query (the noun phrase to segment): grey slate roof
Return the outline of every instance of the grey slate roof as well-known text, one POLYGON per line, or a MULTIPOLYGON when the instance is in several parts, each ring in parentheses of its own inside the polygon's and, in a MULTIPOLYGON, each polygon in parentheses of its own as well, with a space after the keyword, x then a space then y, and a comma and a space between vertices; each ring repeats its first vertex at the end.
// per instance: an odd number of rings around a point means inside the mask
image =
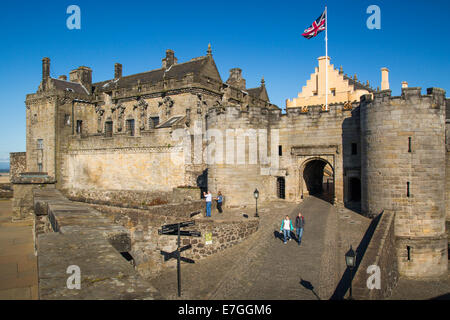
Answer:
POLYGON ((267 101, 269 101, 268 95, 266 90, 265 87, 261 86, 260 87, 247 89, 247 91, 251 96, 267 101))
POLYGON ((72 91, 76 93, 86 94, 90 94, 89 93, 86 88, 82 85, 78 83, 63 80, 59 79, 53 79, 52 77, 51 81, 53 86, 58 90, 68 91, 72 91))
POLYGON ((171 78, 182 79, 186 74, 191 73, 197 74, 202 73, 203 69, 208 63, 208 57, 199 57, 183 63, 173 65, 167 69, 161 68, 149 71, 119 78, 96 83, 92 85, 102 91, 108 90, 110 88, 115 88, 116 84, 120 88, 135 86, 139 79, 141 83, 155 83, 163 80, 164 73, 166 78, 171 78))

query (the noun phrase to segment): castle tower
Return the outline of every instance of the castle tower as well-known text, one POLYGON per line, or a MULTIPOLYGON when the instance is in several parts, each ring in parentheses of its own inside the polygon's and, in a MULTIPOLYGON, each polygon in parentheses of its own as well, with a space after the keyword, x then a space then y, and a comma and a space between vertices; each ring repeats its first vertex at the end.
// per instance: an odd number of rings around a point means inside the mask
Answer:
POLYGON ((447 237, 445 231, 445 176, 444 172, 446 157, 445 142, 445 91, 437 88, 428 89, 427 95, 421 96, 421 88, 402 88, 402 97, 391 97, 391 90, 386 90, 374 93, 373 101, 369 94, 361 97, 361 114, 360 118, 362 158, 361 162, 362 178, 362 210, 367 215, 374 216, 385 210, 395 211, 395 230, 398 265, 400 275, 419 278, 438 277, 447 275, 447 237))

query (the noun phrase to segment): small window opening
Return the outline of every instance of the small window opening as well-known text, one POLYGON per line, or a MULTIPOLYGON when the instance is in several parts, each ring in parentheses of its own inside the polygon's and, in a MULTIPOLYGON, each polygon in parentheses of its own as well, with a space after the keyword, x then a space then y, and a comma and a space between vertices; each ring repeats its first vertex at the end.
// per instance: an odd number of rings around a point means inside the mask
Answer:
POLYGON ((135 135, 135 121, 134 119, 130 119, 126 121, 126 131, 128 135, 133 136, 135 135))
POLYGON ((407 261, 411 261, 411 247, 409 246, 407 246, 407 261))
POLYGON ((408 152, 412 152, 411 145, 412 147, 412 142, 411 144, 412 140, 412 139, 410 136, 408 139, 408 152))
POLYGON ((279 156, 282 156, 282 145, 279 145, 278 149, 279 153, 279 156))
POLYGON ((407 197, 410 197, 410 182, 407 182, 407 197))
POLYGON ((78 134, 82 134, 83 128, 82 129, 83 125, 83 121, 81 120, 77 120, 76 125, 76 133, 78 134))
POLYGON ((112 137, 113 126, 113 122, 111 121, 106 121, 105 124, 105 137, 112 137))
POLYGON ((351 154, 353 155, 357 155, 357 145, 356 143, 352 143, 351 146, 351 154))

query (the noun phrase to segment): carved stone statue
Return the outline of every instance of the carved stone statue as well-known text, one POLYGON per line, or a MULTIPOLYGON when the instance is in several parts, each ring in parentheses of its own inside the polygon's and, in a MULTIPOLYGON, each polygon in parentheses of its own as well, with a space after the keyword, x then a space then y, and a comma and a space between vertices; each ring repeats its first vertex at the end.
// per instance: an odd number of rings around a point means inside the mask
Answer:
POLYGON ((164 107, 164 109, 166 116, 169 116, 171 112, 171 110, 172 106, 173 108, 174 102, 170 97, 167 96, 163 98, 163 101, 158 102, 158 107, 164 107))

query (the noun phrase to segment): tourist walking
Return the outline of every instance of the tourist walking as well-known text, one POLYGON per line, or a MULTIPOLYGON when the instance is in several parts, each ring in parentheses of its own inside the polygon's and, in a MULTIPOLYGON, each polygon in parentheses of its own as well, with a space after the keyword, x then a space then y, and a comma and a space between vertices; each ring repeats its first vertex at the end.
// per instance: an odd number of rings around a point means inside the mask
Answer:
POLYGON ((209 190, 206 194, 204 191, 204 195, 206 203, 206 217, 211 217, 211 206, 212 196, 210 191, 209 190))
POLYGON ((216 198, 217 202, 217 208, 220 214, 221 213, 223 212, 222 207, 223 197, 221 191, 218 192, 218 197, 216 198))
POLYGON ((286 216, 284 220, 283 219, 281 224, 280 231, 281 232, 283 232, 284 238, 284 244, 288 243, 287 242, 287 239, 291 240, 291 231, 295 231, 294 230, 291 219, 290 220, 289 216, 286 216))
POLYGON ((300 211, 298 215, 296 218, 295 223, 296 233, 298 241, 298 245, 300 245, 302 240, 303 230, 304 229, 305 221, 303 216, 300 211))

